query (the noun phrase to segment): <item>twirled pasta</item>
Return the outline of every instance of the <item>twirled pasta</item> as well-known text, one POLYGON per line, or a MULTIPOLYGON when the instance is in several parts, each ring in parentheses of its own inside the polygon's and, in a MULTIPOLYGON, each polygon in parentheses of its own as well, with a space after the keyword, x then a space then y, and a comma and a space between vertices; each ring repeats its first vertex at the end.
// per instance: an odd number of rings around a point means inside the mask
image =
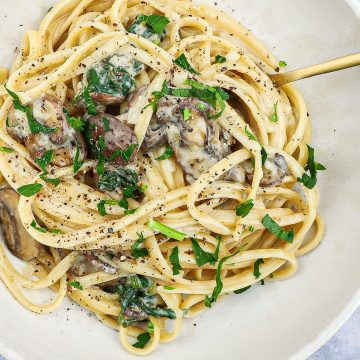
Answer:
MULTIPOLYGON (((232 97, 217 121, 234 139, 238 148, 204 172, 190 185, 181 166, 173 157, 160 161, 154 159, 163 153, 164 147, 147 152, 141 148, 137 156, 142 169, 141 180, 147 187, 141 200, 131 200, 136 212, 127 216, 121 207, 109 206, 105 217, 98 213, 97 204, 109 196, 85 183, 82 176, 75 176, 72 167, 51 167, 51 176, 62 179, 60 185, 54 187, 40 177, 41 172, 25 146, 10 137, 6 123, 13 101, 3 85, 0 89, 0 145, 15 151, 0 154, 0 172, 13 189, 35 182, 44 186, 36 196, 29 197, 21 196, 18 209, 22 223, 30 235, 49 249, 30 264, 34 270, 22 275, 12 265, 0 246, 0 277, 16 299, 29 310, 40 313, 53 311, 67 295, 94 314, 105 324, 120 331, 120 340, 124 347, 133 354, 144 355, 154 350, 159 343, 173 340, 180 331, 183 317, 193 317, 205 308, 204 297, 211 294, 216 284, 216 264, 197 265, 194 257, 191 238, 199 239, 202 249, 213 253, 218 243, 215 234, 222 235, 218 259, 233 255, 222 267, 222 295, 264 280, 269 281, 287 278, 297 271, 297 257, 313 249, 322 240, 324 225, 317 212, 319 197, 317 188, 298 190, 294 185, 304 172, 308 156, 307 145, 310 141, 311 127, 306 105, 299 91, 290 84, 277 89, 266 74, 279 70, 277 61, 252 34, 235 20, 214 7, 201 5, 188 1, 150 0, 62 0, 47 13, 38 30, 27 32, 20 53, 9 72, 1 68, 0 81, 17 94, 23 104, 28 104, 47 94, 67 103, 83 89, 82 77, 96 64, 116 53, 127 54, 146 66, 146 70, 136 77, 136 88, 146 87, 145 93, 131 110, 134 130, 138 143, 142 145, 153 114, 153 107, 145 107, 166 81, 178 88, 184 88, 184 81, 190 78, 208 86, 224 88, 232 97), (137 274, 155 279, 157 291, 168 308, 173 309, 176 315, 174 331, 167 333, 164 318, 149 317, 154 326, 150 342, 142 349, 131 346, 127 336, 137 337, 144 331, 139 323, 123 328, 115 321, 121 310, 117 295, 108 293, 97 285, 117 279, 128 274, 137 274), (129 251, 140 233, 144 234, 149 255, 145 258, 128 258, 111 274, 100 270, 82 277, 75 277, 70 270, 79 254, 86 250, 113 249, 129 251), (158 45, 138 35, 126 31, 138 14, 158 14, 169 19, 165 39, 158 45), (281 183, 266 187, 259 186, 263 176, 262 153, 265 149, 269 157, 279 154, 285 159, 289 171, 281 183), (253 158, 254 170, 250 184, 228 181, 225 176, 230 169, 253 158), (59 294, 51 304, 33 304, 22 293, 22 288, 41 289, 50 287, 59 294), (159 239, 158 233, 147 226, 149 218, 155 218, 164 224, 186 234, 186 240, 159 239), (262 220, 267 213, 280 227, 294 228, 295 236, 291 243, 279 239, 264 227, 262 220), (240 203, 253 199, 254 207, 246 217, 237 216, 229 204, 240 203), (174 64, 174 60, 183 53, 200 74, 191 74, 174 64), (178 247, 181 272, 174 276, 169 257, 174 247, 178 247), (47 229, 59 229, 61 233, 39 232, 31 223, 41 221, 47 229), (260 276, 254 277, 254 262, 263 259, 260 276), (69 280, 80 281, 83 290, 66 287, 69 280), (248 136, 250 128, 256 133, 258 142, 248 136), (226 61, 215 62, 215 55, 221 55, 226 61), (313 225, 316 230, 310 239, 308 234, 313 225), (271 121, 276 103, 276 122, 271 121), (29 280, 36 270, 38 280, 29 280), (236 104, 241 104, 242 111, 238 111, 236 104)), ((97 165, 96 160, 86 160, 81 169, 83 174, 97 165)))

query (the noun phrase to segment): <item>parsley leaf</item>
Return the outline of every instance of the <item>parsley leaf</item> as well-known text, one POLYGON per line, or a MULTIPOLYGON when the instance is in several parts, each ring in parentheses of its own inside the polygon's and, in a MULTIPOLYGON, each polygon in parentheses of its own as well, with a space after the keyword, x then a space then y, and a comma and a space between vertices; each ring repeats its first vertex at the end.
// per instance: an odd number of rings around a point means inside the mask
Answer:
POLYGON ((60 183, 60 179, 58 178, 50 178, 46 175, 48 175, 47 166, 51 163, 53 156, 53 150, 48 150, 50 151, 46 151, 44 155, 40 158, 35 159, 35 161, 39 166, 43 172, 40 176, 40 178, 46 182, 53 184, 54 186, 58 186, 60 183))
POLYGON ((172 148, 170 147, 172 146, 167 146, 165 152, 160 156, 155 159, 159 161, 165 160, 171 158, 174 154, 174 152, 172 148))
POLYGON ((133 346, 133 347, 143 349, 150 340, 151 338, 150 333, 149 335, 148 331, 137 336, 137 340, 138 340, 133 346))
POLYGON ((31 224, 30 223, 31 227, 32 227, 38 231, 44 233, 48 232, 47 231, 47 229, 43 227, 38 227, 36 222, 34 219, 31 224))
POLYGON ((162 34, 166 26, 166 25, 170 23, 170 21, 167 17, 155 14, 153 14, 151 15, 146 17, 146 24, 150 26, 156 34, 162 34))
POLYGON ((208 115, 209 119, 216 119, 220 117, 225 109, 226 105, 225 101, 229 99, 229 95, 220 87, 214 87, 208 86, 192 79, 188 79, 183 83, 192 87, 189 89, 171 88, 167 86, 166 81, 164 81, 161 91, 156 91, 152 93, 154 99, 146 106, 143 108, 145 109, 151 106, 154 112, 158 111, 157 110, 157 106, 158 102, 161 98, 169 95, 179 97, 194 97, 205 102, 209 103, 213 109, 220 107, 219 112, 213 115, 208 115))
POLYGON ((216 302, 217 299, 221 292, 223 288, 223 285, 221 277, 221 273, 223 264, 230 258, 236 255, 241 251, 239 250, 233 254, 230 255, 222 258, 219 262, 218 267, 216 273, 216 285, 213 291, 211 296, 206 295, 205 300, 205 306, 210 307, 211 307, 212 303, 216 302))
POLYGON ((80 132, 84 131, 85 125, 85 120, 81 117, 75 117, 71 116, 67 110, 67 109, 64 108, 63 111, 66 117, 66 120, 71 127, 75 130, 80 132))
POLYGON ((294 242, 293 241, 294 235, 294 231, 292 228, 290 231, 286 231, 281 228, 267 213, 263 219, 262 218, 262 223, 265 227, 266 228, 278 238, 290 243, 294 242))
POLYGON ((150 219, 148 222, 148 227, 152 230, 158 231, 158 232, 162 233, 162 234, 174 239, 180 241, 184 240, 187 236, 187 234, 180 232, 165 225, 159 222, 154 219, 150 219))
POLYGON ((176 289, 175 287, 168 285, 164 285, 163 288, 167 290, 171 290, 169 291, 176 289))
POLYGON ((143 234, 142 232, 136 234, 138 235, 138 240, 132 245, 131 250, 132 248, 131 256, 136 257, 134 258, 145 257, 149 255, 149 251, 146 248, 142 247, 146 239, 143 234))
POLYGON ((50 178, 46 175, 49 173, 45 172, 40 175, 40 177, 43 181, 53 184, 55 187, 59 185, 61 181, 60 180, 59 178, 50 178))
POLYGON ((8 89, 5 84, 4 86, 7 91, 12 98, 13 98, 13 102, 14 108, 21 111, 25 113, 27 117, 28 123, 30 130, 33 134, 43 133, 47 134, 52 133, 58 130, 58 128, 49 128, 37 121, 34 117, 31 109, 29 105, 26 106, 22 105, 20 99, 16 93, 8 89))
POLYGON ((253 273, 256 279, 260 277, 261 275, 260 269, 260 265, 264 263, 264 261, 261 257, 260 259, 257 259, 254 263, 254 268, 253 273))
POLYGON ((215 63, 223 63, 227 61, 227 60, 224 56, 218 55, 216 55, 215 58, 215 63))
POLYGON ((251 288, 251 285, 248 286, 234 291, 235 294, 240 294, 246 291, 251 288))
POLYGON ((77 173, 83 165, 84 163, 83 161, 79 160, 80 154, 80 150, 78 142, 76 145, 76 151, 73 165, 73 169, 74 175, 77 174, 77 173))
POLYGON ((183 119, 184 121, 188 121, 191 117, 191 109, 189 108, 184 108, 182 109, 183 119))
POLYGON ((279 62, 279 66, 282 67, 286 67, 287 65, 287 63, 285 61, 281 60, 279 62))
POLYGON ((1 151, 5 153, 12 153, 15 151, 11 148, 5 147, 2 147, 1 145, 0 150, 1 151))
POLYGON ((71 282, 68 282, 68 285, 73 287, 79 290, 83 290, 83 288, 79 281, 75 281, 71 282))
POLYGON ((200 75, 200 73, 193 67, 191 65, 187 59, 184 53, 182 53, 179 57, 174 60, 173 62, 180 67, 190 72, 190 73, 200 75))
POLYGON ((61 230, 59 229, 49 229, 49 232, 55 234, 60 234, 61 232, 61 230))
POLYGON ((102 200, 97 204, 97 208, 100 215, 103 216, 107 215, 107 214, 106 210, 105 205, 119 205, 119 202, 115 200, 108 199, 106 200, 102 200))
POLYGON ((26 197, 30 197, 36 194, 42 190, 43 185, 38 183, 33 183, 35 184, 30 184, 22 186, 17 189, 17 192, 21 195, 26 197))
POLYGON ((243 218, 247 216, 253 207, 254 206, 253 199, 250 199, 240 204, 236 209, 236 214, 237 216, 241 216, 243 218))
POLYGON ((247 129, 247 125, 246 124, 245 131, 246 134, 249 138, 250 139, 259 143, 261 147, 262 165, 264 165, 267 159, 268 155, 265 149, 260 143, 255 135, 247 129))
POLYGON ((51 150, 47 151, 46 151, 44 155, 40 158, 36 158, 35 161, 37 163, 44 173, 47 173, 47 171, 46 167, 51 163, 53 156, 53 151, 51 150))
POLYGON ((102 119, 105 131, 108 132, 111 130, 110 127, 110 121, 109 119, 104 117, 103 119, 102 119))
POLYGON ((317 171, 321 171, 326 170, 325 166, 315 161, 314 150, 311 146, 307 145, 308 149, 308 158, 305 170, 310 172, 310 176, 305 173, 302 176, 302 178, 297 178, 298 182, 303 183, 303 185, 310 189, 311 189, 316 185, 317 181, 317 171))
POLYGON ((192 246, 195 257, 196 264, 201 267, 202 266, 208 263, 210 263, 210 265, 215 265, 215 264, 218 260, 218 255, 221 242, 219 239, 218 244, 215 253, 213 254, 209 252, 203 250, 196 239, 191 239, 192 243, 192 246))
POLYGON ((92 99, 90 95, 90 89, 89 87, 85 87, 83 90, 83 92, 73 99, 72 104, 79 102, 79 100, 84 99, 88 112, 91 115, 97 115, 96 107, 95 103, 92 99))
POLYGON ((179 261, 179 251, 178 247, 174 247, 171 252, 169 259, 172 265, 173 273, 173 275, 178 275, 182 269, 182 268, 179 261))

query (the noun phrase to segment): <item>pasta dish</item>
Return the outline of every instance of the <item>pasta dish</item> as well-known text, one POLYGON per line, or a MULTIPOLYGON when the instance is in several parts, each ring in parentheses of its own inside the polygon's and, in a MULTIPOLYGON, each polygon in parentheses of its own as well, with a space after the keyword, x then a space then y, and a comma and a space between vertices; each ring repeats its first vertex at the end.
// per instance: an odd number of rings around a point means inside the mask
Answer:
POLYGON ((120 343, 131 353, 144 356, 155 350, 160 343, 172 341, 178 336, 184 318, 190 318, 213 306, 226 295, 238 296, 254 285, 287 278, 296 273, 299 257, 314 249, 323 237, 324 225, 317 212, 318 203, 317 172, 326 168, 315 160, 315 152, 311 144, 311 123, 303 97, 293 85, 276 86, 267 75, 284 71, 286 61, 279 61, 241 24, 215 7, 184 1, 157 0, 60 0, 45 16, 38 30, 26 33, 20 52, 10 69, 0 68, 0 224, 5 246, 0 245, 0 277, 15 299, 26 308, 36 313, 51 313, 68 297, 95 315, 104 324, 119 331, 120 343), (42 303, 34 303, 23 290, 39 290, 51 288, 57 296, 42 303), (15 269, 8 251, 25 262, 23 272, 15 269))

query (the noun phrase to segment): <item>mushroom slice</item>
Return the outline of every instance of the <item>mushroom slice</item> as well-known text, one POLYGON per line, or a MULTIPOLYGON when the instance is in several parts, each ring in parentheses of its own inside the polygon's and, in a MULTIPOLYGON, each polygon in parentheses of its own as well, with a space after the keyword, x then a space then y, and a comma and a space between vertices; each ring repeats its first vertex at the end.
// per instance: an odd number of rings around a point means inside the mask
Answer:
POLYGON ((34 118, 40 123, 49 128, 53 128, 57 130, 49 134, 41 132, 36 134, 32 133, 29 127, 27 118, 25 113, 12 107, 9 112, 8 117, 8 125, 7 130, 10 136, 19 142, 24 144, 28 150, 31 157, 35 159, 40 158, 49 150, 53 150, 53 157, 52 164, 61 167, 72 165, 78 143, 80 151, 80 159, 86 158, 86 148, 85 143, 81 134, 70 127, 66 119, 66 116, 63 111, 64 107, 61 101, 53 97, 47 95, 35 100, 32 104, 32 110, 34 118))
POLYGON ((233 140, 232 136, 225 130, 214 120, 208 118, 215 112, 208 103, 193 97, 184 98, 171 96, 167 96, 160 99, 158 103, 158 107, 156 115, 157 120, 152 122, 147 132, 144 144, 145 148, 150 149, 162 145, 165 137, 167 141, 174 151, 177 160, 181 165, 187 175, 186 177, 189 183, 193 183, 200 175, 230 153, 233 140))
MULTIPOLYGON (((123 151, 127 150, 130 145, 137 145, 137 139, 133 130, 115 117, 107 114, 102 114, 97 116, 90 116, 87 118, 89 126, 86 136, 89 144, 95 155, 101 150, 103 156, 110 157, 119 149, 123 151), (103 149, 99 149, 100 145, 99 144, 100 136, 103 140, 103 149)), ((124 165, 127 163, 119 154, 114 160, 114 162, 120 165, 124 165)), ((129 162, 132 162, 135 158, 137 151, 134 150, 130 157, 129 162)))
MULTIPOLYGON (((285 158, 281 155, 276 153, 273 157, 269 157, 265 163, 263 167, 263 176, 260 182, 260 187, 266 187, 275 186, 281 183, 287 173, 288 169, 287 164, 285 158)), ((246 161, 244 164, 244 169, 246 174, 246 178, 249 183, 251 183, 253 179, 253 175, 254 171, 253 167, 250 161, 246 161)))
POLYGON ((44 246, 30 236, 22 224, 18 211, 19 194, 11 188, 0 188, 0 223, 6 245, 15 256, 25 261, 29 261, 39 256, 40 252, 43 247, 44 246))

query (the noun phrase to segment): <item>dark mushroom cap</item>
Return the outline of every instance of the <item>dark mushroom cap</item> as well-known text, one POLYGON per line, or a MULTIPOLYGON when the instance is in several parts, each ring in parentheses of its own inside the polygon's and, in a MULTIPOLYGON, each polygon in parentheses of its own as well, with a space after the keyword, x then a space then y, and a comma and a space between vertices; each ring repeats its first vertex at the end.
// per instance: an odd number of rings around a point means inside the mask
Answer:
MULTIPOLYGON (((111 157, 116 150, 120 149, 123 151, 127 150, 130 145, 137 144, 137 139, 133 130, 115 117, 107 114, 100 114, 102 115, 92 116, 87 118, 89 125, 89 132, 88 136, 92 141, 97 142, 101 136, 104 138, 105 146, 103 153, 104 156, 111 157)), ((120 165, 125 165, 127 164, 123 158, 120 155, 115 158, 114 162, 120 165)), ((129 162, 134 161, 137 151, 135 150, 132 154, 129 162)))
POLYGON ((30 236, 22 224, 18 211, 19 194, 11 188, 5 187, 7 188, 0 188, 0 230, 2 230, 5 242, 10 251, 17 257, 25 261, 29 261, 39 256, 43 245, 38 242, 30 236))

